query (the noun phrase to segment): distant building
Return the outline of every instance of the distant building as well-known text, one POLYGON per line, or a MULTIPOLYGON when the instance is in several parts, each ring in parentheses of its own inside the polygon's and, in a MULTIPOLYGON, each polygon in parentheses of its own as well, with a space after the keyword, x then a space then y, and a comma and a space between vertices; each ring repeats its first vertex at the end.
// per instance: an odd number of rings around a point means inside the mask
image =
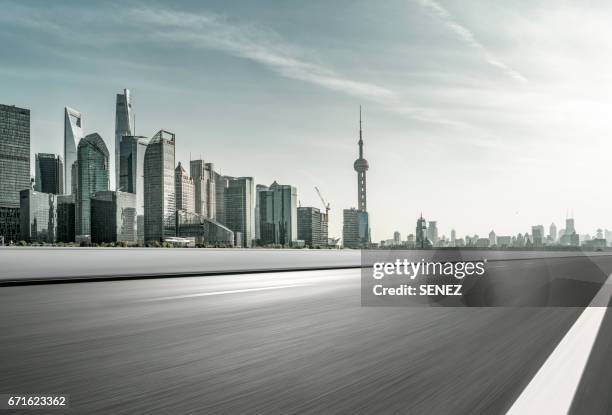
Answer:
POLYGON ((560 244, 566 246, 572 246, 576 247, 580 245, 580 236, 576 233, 575 226, 573 218, 566 218, 566 227, 560 239, 560 244))
POLYGON ((259 193, 269 190, 268 186, 258 184, 256 185, 255 196, 256 201, 255 206, 255 241, 261 241, 260 211, 260 205, 263 199, 259 193))
POLYGON ((137 242, 136 223, 137 218, 136 209, 136 195, 132 193, 117 191, 103 191, 95 192, 91 197, 91 215, 90 219, 91 229, 91 243, 105 243, 126 242, 133 245, 137 242))
POLYGON ((116 107, 115 130, 115 189, 121 189, 121 163, 117 161, 121 160, 121 141, 124 136, 131 136, 135 135, 133 122, 132 101, 129 89, 124 89, 123 92, 116 95, 116 107))
POLYGON ((343 246, 347 248, 359 249, 368 248, 371 242, 370 233, 368 212, 352 208, 343 210, 343 246))
POLYGON ((510 236, 501 236, 501 235, 496 237, 496 244, 498 248, 503 248, 501 249, 507 248, 512 246, 512 237, 510 236))
POLYGON ((452 229, 451 232, 451 246, 455 246, 456 238, 456 233, 455 229, 452 229))
POLYGON ((430 221, 428 222, 427 233, 427 237, 433 246, 434 245, 438 242, 438 234, 437 221, 430 221))
POLYGON ((176 209, 195 213, 194 183, 192 178, 187 173, 179 161, 175 171, 175 189, 176 209))
POLYGON ((53 243, 56 241, 57 227, 57 199, 55 194, 43 193, 35 191, 31 189, 25 189, 20 192, 20 221, 21 239, 30 242, 40 242, 53 243))
POLYGON ((225 192, 229 184, 229 177, 222 175, 218 173, 213 170, 212 175, 214 184, 215 204, 215 220, 220 223, 224 224, 226 223, 225 208, 225 192))
POLYGON ((489 246, 491 246, 492 247, 497 245, 497 241, 495 232, 492 229, 491 232, 489 234, 489 246))
POLYGON ((544 226, 542 225, 534 225, 536 226, 532 226, 532 243, 534 247, 542 247, 544 244, 544 226))
POLYGON ((549 227, 549 238, 552 243, 555 243, 557 240, 557 228, 555 224, 554 223, 550 223, 552 224, 549 227))
POLYGON ((313 207, 298 207, 297 210, 298 221, 297 240, 303 240, 306 246, 313 248, 326 247, 328 242, 328 235, 326 214, 321 212, 320 209, 313 207))
POLYGON ((401 245, 401 235, 399 231, 395 231, 394 234, 393 239, 393 243, 396 247, 397 246, 401 245))
POLYGON ((63 194, 63 179, 64 169, 62 157, 54 154, 44 153, 38 153, 35 157, 35 190, 42 193, 59 194, 63 194))
POLYGON ((68 243, 75 242, 76 203, 75 204, 76 194, 71 194, 69 195, 57 195, 57 242, 61 242, 68 243))
POLYGON ((0 105, 0 243, 3 238, 5 243, 17 240, 20 236, 20 220, 19 216, 20 200, 20 190, 31 189, 30 180, 30 110, 6 105, 0 105))
POLYGON ((78 181, 77 188, 76 209, 77 213, 76 220, 76 237, 77 241, 90 241, 91 236, 90 221, 90 206, 91 196, 96 192, 104 191, 109 189, 109 153, 105 143, 101 136, 96 133, 88 135, 79 142, 77 153, 78 181))
POLYGON ((228 178, 227 186, 224 195, 224 214, 225 226, 233 231, 236 235, 240 234, 240 242, 235 244, 244 247, 251 247, 253 242, 255 230, 254 211, 254 185, 252 177, 245 177, 233 178, 228 178))
POLYGON ((292 245, 297 239, 297 191, 295 187, 288 185, 282 185, 275 182, 266 190, 260 190, 256 195, 261 198, 259 205, 259 210, 260 216, 259 220, 261 237, 260 244, 266 245, 271 244, 292 245))
POLYGON ((161 130, 150 140, 145 154, 144 165, 144 209, 145 229, 144 235, 145 243, 162 242, 168 237, 176 236, 176 222, 175 213, 176 209, 174 168, 175 164, 175 134, 161 130))
POLYGON ((65 193, 76 193, 76 179, 74 176, 73 171, 76 173, 76 167, 73 167, 74 163, 78 160, 77 149, 81 139, 83 138, 82 115, 80 112, 66 106, 64 109, 64 175, 63 173, 64 181, 63 188, 65 193))
POLYGON ((234 246, 235 234, 228 228, 216 221, 212 219, 207 218, 203 215, 179 210, 175 214, 175 220, 176 236, 193 240, 195 244, 210 246, 234 246))
POLYGON ((490 240, 487 238, 478 238, 475 242, 475 246, 479 248, 488 248, 490 245, 490 240))
POLYGON ((431 248, 432 245, 430 240, 428 238, 427 227, 427 223, 425 219, 421 215, 417 221, 416 228, 416 248, 431 248))
MULTIPOLYGON (((201 214, 210 219, 216 219, 217 215, 217 197, 215 177, 214 166, 212 163, 205 163, 204 160, 190 160, 190 174, 194 184, 195 213, 201 214)), ((221 198, 220 203, 223 204, 223 198, 221 198)))
POLYGON ((147 137, 128 135, 123 135, 120 140, 120 158, 119 162, 120 180, 120 186, 116 189, 119 191, 132 193, 136 195, 136 212, 137 216, 136 223, 136 229, 138 244, 144 244, 144 159, 148 141, 147 137))

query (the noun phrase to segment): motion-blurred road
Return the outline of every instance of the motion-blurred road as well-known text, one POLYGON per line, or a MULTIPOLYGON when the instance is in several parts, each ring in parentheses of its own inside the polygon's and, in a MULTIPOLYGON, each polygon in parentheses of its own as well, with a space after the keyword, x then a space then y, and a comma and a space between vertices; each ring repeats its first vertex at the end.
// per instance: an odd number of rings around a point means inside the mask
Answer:
MULTIPOLYGON (((292 272, 4 287, 0 288, 0 393, 54 392, 70 395, 70 408, 56 413, 167 414, 202 413, 250 413, 273 414, 311 413, 494 414, 507 412, 581 315, 584 308, 426 308, 361 306, 360 269, 292 272)), ((572 414, 612 414, 612 347, 612 316, 607 311, 585 370, 573 397, 572 414)), ((606 276, 612 273, 612 256, 592 258, 555 258, 497 262, 486 273, 524 275, 546 272, 560 277, 579 278, 598 270, 606 276)), ((604 283, 598 273, 593 279, 604 283)))

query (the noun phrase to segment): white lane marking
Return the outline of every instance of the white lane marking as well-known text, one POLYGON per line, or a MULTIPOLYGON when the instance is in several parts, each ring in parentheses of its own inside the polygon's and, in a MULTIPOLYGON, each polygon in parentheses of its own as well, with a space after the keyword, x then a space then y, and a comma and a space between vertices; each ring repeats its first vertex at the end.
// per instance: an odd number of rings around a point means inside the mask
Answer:
POLYGON ((490 269, 501 268, 507 267, 507 265, 498 265, 496 266, 486 266, 486 269, 490 269))
POLYGON ((533 378, 507 413, 507 415, 522 415, 529 414, 548 415, 567 414, 569 410, 578 387, 599 331, 602 322, 607 310, 607 306, 597 306, 603 304, 607 305, 612 295, 612 274, 611 274, 588 306, 582 313, 533 378))
POLYGON ((240 293, 261 291, 268 290, 273 290, 298 287, 302 287, 307 286, 313 284, 294 284, 290 285, 284 285, 264 287, 243 289, 199 293, 182 295, 162 297, 149 299, 142 301, 161 301, 168 300, 189 298, 211 296, 231 294, 240 293))

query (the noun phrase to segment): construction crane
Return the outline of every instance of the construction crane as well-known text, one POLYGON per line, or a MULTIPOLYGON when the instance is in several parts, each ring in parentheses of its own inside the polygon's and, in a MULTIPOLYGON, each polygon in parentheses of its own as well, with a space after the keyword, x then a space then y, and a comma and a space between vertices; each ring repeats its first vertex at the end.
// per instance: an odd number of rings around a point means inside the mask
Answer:
POLYGON ((317 186, 314 187, 319 197, 325 208, 326 215, 328 215, 330 208, 330 203, 325 200, 317 186))

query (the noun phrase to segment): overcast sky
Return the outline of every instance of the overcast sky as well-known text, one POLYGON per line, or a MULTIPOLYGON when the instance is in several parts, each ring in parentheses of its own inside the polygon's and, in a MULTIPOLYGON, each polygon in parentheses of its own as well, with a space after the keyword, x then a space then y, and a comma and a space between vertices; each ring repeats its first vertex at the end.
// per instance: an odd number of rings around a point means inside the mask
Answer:
POLYGON ((365 157, 369 160, 368 199, 374 241, 391 238, 394 230, 412 234, 420 211, 427 220, 437 220, 441 234, 486 234, 494 228, 498 235, 531 231, 531 225, 556 223, 562 229, 567 210, 574 212, 577 232, 594 234, 597 227, 612 228, 612 172, 609 161, 612 154, 612 6, 610 2, 516 1, 511 2, 419 0, 387 1, 207 1, 108 2, 0 0, 0 102, 32 109, 32 152, 62 153, 63 108, 66 104, 83 112, 85 133, 99 132, 114 155, 114 96, 124 88, 132 89, 137 134, 151 136, 162 127, 177 134, 177 161, 188 162, 190 155, 214 162, 222 174, 253 176, 258 184, 275 181, 296 186, 302 206, 321 206, 313 187, 317 185, 332 205, 331 234, 341 236, 341 209, 356 205, 356 174, 351 167, 357 153, 359 104, 364 108, 365 157))

